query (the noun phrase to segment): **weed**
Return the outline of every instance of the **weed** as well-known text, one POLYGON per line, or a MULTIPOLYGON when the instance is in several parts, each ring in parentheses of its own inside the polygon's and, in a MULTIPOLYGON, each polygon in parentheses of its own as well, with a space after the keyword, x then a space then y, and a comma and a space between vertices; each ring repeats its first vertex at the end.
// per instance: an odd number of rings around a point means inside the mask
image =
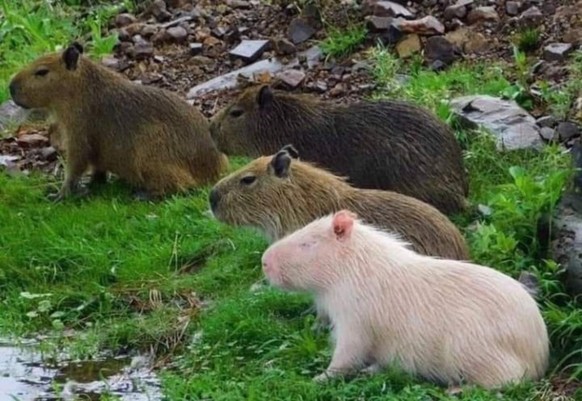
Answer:
POLYGON ((540 41, 540 33, 539 29, 535 28, 526 28, 518 33, 514 39, 515 45, 519 50, 527 53, 535 50, 538 48, 540 41))
POLYGON ((345 30, 339 30, 332 27, 328 28, 327 37, 320 45, 322 50, 327 57, 334 57, 338 58, 343 57, 355 51, 360 44, 363 43, 367 35, 367 30, 364 25, 354 25, 345 30))

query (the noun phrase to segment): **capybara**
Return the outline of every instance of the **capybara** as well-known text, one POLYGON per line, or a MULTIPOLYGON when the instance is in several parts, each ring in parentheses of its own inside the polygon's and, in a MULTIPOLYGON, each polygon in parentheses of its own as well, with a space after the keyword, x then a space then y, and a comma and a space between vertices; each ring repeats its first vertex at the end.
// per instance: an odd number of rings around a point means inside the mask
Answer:
POLYGON ((456 226, 443 214, 434 207, 419 200, 393 191, 354 188, 342 178, 308 162, 298 160, 299 152, 291 145, 287 145, 274 155, 259 157, 242 168, 223 178, 215 184, 209 195, 210 208, 216 219, 231 225, 253 227, 263 232, 270 241, 274 241, 304 226, 313 220, 344 208, 354 210, 367 222, 389 230, 396 231, 412 244, 415 250, 424 254, 446 258, 466 260, 470 258, 466 241, 456 226))
POLYGON ((214 183, 228 167, 228 158, 219 151, 210 136, 208 120, 199 111, 177 95, 166 90, 151 86, 136 84, 123 76, 83 55, 83 47, 75 41, 62 52, 43 55, 17 73, 11 81, 9 89, 14 102, 24 108, 40 108, 49 110, 56 125, 59 144, 65 149, 66 159, 65 179, 58 193, 52 197, 56 200, 60 200, 74 193, 80 193, 79 180, 89 166, 93 169, 93 180, 103 180, 107 172, 114 173, 134 187, 141 196, 155 197, 201 185, 214 183))
POLYGON ((386 232, 361 222, 352 211, 343 210, 316 220, 270 246, 262 255, 262 266, 265 276, 272 285, 288 291, 305 291, 314 294, 316 304, 331 318, 335 345, 331 362, 325 372, 315 378, 318 382, 334 376, 350 375, 362 370, 368 373, 376 373, 388 366, 398 366, 405 371, 441 385, 456 386, 465 384, 496 388, 522 380, 538 380, 544 375, 548 365, 549 347, 547 328, 535 301, 518 281, 492 268, 461 261, 441 259, 419 254, 410 249, 408 244, 395 234, 386 232))
POLYGON ((309 94, 291 94, 272 89, 267 85, 252 87, 244 91, 235 101, 218 112, 211 120, 210 126, 211 134, 219 149, 229 155, 242 155, 254 158, 275 153, 283 146, 290 143, 300 152, 303 160, 316 163, 337 175, 343 176, 353 185, 360 188, 391 190, 411 196, 433 205, 447 215, 467 209, 468 179, 464 166, 461 149, 451 129, 431 112, 411 103, 397 100, 384 100, 380 101, 362 100, 351 104, 341 105, 321 100, 309 94))

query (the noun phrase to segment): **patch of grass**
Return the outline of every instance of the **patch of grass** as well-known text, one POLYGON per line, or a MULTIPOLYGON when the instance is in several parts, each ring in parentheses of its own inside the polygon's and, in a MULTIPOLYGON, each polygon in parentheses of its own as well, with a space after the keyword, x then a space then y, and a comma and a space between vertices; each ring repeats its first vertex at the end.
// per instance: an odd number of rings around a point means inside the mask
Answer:
POLYGON ((114 35, 103 35, 101 27, 122 8, 132 9, 133 1, 113 1, 91 2, 76 0, 70 0, 66 2, 53 2, 38 0, 23 0, 19 1, 5 0, 0 0, 0 103, 9 97, 7 88, 10 77, 24 65, 40 55, 49 52, 56 51, 65 46, 71 41, 78 39, 86 44, 88 54, 92 57, 100 57, 111 52, 117 40, 114 35))
POLYGON ((531 52, 537 49, 539 46, 541 38, 540 36, 541 34, 538 28, 525 28, 525 29, 516 34, 514 40, 515 45, 523 52, 531 52))
POLYGON ((328 28, 327 33, 328 35, 326 39, 319 44, 324 54, 328 57, 332 57, 341 58, 355 51, 359 45, 365 41, 367 34, 367 28, 363 25, 354 25, 344 30, 340 30, 333 27, 328 28))

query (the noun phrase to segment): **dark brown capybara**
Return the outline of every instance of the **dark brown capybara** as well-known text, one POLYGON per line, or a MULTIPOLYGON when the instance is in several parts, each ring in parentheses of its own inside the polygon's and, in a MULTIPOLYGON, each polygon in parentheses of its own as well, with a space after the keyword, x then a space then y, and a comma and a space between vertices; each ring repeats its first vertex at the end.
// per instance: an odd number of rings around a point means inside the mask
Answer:
POLYGON ((256 157, 273 154, 286 144, 293 144, 301 154, 303 160, 314 162, 336 174, 347 178, 348 182, 359 188, 392 190, 416 198, 433 205, 446 214, 458 213, 467 207, 468 179, 464 166, 461 149, 451 129, 431 112, 408 102, 393 100, 374 101, 364 100, 347 105, 339 105, 319 99, 310 94, 292 94, 273 90, 267 85, 248 88, 234 101, 216 114, 210 122, 211 135, 221 151, 229 155, 256 157))

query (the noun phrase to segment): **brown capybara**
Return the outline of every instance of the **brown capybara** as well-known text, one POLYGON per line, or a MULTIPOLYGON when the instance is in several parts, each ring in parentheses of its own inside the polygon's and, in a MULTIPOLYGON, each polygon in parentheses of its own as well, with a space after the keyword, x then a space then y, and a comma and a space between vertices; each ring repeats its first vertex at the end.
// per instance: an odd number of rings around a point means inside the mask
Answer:
POLYGON ((231 104, 222 109, 211 119, 210 126, 211 134, 219 149, 229 155, 241 155, 254 158, 275 153, 285 144, 293 144, 305 161, 314 162, 333 173, 347 178, 348 182, 359 188, 391 190, 411 196, 433 205, 447 215, 467 209, 468 179, 464 166, 461 148, 450 128, 429 111, 411 103, 395 100, 372 101, 364 100, 346 105, 339 105, 318 99, 308 94, 291 94, 271 89, 268 85, 248 88, 231 104))
POLYGON ((539 380, 546 372, 549 356, 549 342, 547 329, 537 304, 520 282, 492 268, 462 261, 435 258, 414 252, 399 236, 362 223, 352 211, 343 210, 316 220, 270 246, 262 255, 262 268, 267 279, 272 285, 288 291, 303 291, 313 294, 318 308, 331 318, 335 346, 331 362, 325 372, 313 378, 320 383, 334 376, 350 375, 362 370, 372 375, 391 365, 396 365, 409 373, 440 384, 452 386, 467 384, 492 389, 526 380, 539 380))
POLYGON ((247 226, 260 229, 272 242, 304 226, 314 219, 344 208, 353 210, 369 223, 400 233, 419 253, 446 258, 469 260, 469 251, 464 238, 456 226, 443 214, 434 207, 417 199, 392 191, 355 188, 341 178, 308 162, 298 160, 299 152, 288 144, 274 155, 257 158, 239 170, 223 178, 215 184, 209 195, 209 201, 212 213, 218 220, 232 225, 247 226))
POLYGON ((79 179, 90 166, 93 171, 93 181, 103 180, 107 172, 115 174, 133 186, 141 196, 156 197, 201 185, 214 183, 228 167, 228 158, 219 151, 210 136, 208 120, 195 108, 175 94, 163 89, 134 83, 118 73, 84 56, 82 46, 75 42, 61 52, 43 55, 15 75, 10 84, 10 93, 15 103, 24 108, 40 108, 49 110, 56 125, 58 140, 65 150, 66 158, 65 180, 58 193, 54 195, 55 200, 60 200, 74 193, 80 193, 79 179))

